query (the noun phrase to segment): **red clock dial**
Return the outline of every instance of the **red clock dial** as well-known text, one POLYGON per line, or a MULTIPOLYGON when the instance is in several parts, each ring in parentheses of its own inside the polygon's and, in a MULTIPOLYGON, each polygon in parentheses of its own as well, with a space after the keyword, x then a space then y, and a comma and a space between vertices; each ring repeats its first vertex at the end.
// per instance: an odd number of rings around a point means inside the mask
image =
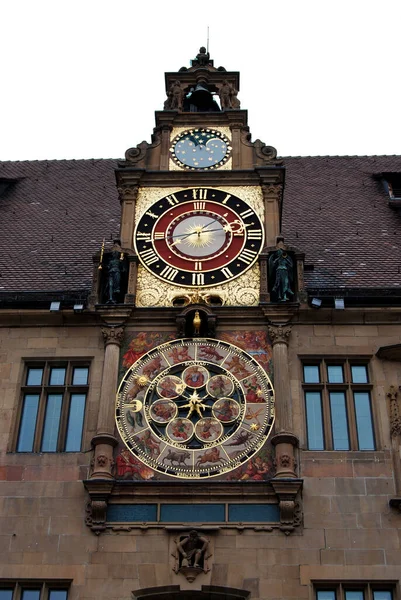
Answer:
POLYGON ((195 188, 177 192, 163 198, 152 206, 139 221, 134 234, 134 244, 139 257, 144 266, 162 279, 184 286, 212 286, 235 278, 254 264, 263 246, 264 235, 262 225, 256 213, 240 198, 222 191, 209 188, 195 188))

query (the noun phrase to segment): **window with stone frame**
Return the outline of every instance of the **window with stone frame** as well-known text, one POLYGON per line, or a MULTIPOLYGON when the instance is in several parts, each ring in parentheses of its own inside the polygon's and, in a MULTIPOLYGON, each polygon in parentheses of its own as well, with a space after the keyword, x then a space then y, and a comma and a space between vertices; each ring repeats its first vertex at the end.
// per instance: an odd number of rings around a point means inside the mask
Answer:
POLYGON ((351 582, 353 583, 329 584, 323 584, 315 585, 315 600, 395 600, 396 597, 394 584, 351 582))
POLYGON ((336 358, 314 359, 308 358, 303 361, 303 386, 305 405, 307 444, 308 450, 335 450, 339 451, 358 450, 376 450, 376 445, 374 426, 374 417, 372 405, 372 386, 369 375, 369 362, 365 359, 345 359, 336 358))
MULTIPOLYGON (((27 362, 24 371, 15 443, 14 447, 17 452, 81 452, 82 439, 86 408, 86 403, 89 386, 89 361, 64 361, 49 361, 27 362)), ((34 600, 27 598, 23 600, 34 600)))
POLYGON ((0 600, 68 600, 69 581, 48 581, 26 580, 20 580, 18 581, 0 581, 0 600))

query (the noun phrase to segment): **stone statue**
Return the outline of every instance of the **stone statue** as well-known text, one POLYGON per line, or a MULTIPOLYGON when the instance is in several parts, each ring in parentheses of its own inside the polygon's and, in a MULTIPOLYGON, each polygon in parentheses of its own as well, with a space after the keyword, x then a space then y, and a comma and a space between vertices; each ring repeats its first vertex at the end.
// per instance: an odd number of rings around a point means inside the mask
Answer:
POLYGON ((208 539, 202 536, 200 536, 196 530, 191 530, 189 535, 180 540, 177 544, 177 548, 182 558, 180 567, 186 567, 203 568, 203 559, 206 551, 209 545, 208 539))
POLYGON ((184 95, 184 93, 181 87, 179 80, 176 80, 170 87, 168 92, 168 96, 164 104, 164 109, 177 110, 182 110, 184 95))
POLYGON ((237 97, 238 92, 228 81, 224 81, 224 83, 220 86, 219 91, 219 96, 222 110, 232 109, 240 107, 240 102, 237 97))
POLYGON ((209 63, 210 59, 210 55, 207 51, 205 47, 201 47, 195 59, 200 66, 207 66, 209 63))
POLYGON ((291 289, 293 284, 293 261, 286 251, 280 248, 269 257, 269 281, 274 283, 271 291, 272 301, 281 302, 289 301, 294 294, 293 290, 291 289))
POLYGON ((104 297, 106 301, 106 304, 116 304, 120 302, 121 298, 121 292, 122 276, 125 272, 125 262, 123 253, 114 249, 107 255, 105 274, 105 279, 103 287, 104 297))

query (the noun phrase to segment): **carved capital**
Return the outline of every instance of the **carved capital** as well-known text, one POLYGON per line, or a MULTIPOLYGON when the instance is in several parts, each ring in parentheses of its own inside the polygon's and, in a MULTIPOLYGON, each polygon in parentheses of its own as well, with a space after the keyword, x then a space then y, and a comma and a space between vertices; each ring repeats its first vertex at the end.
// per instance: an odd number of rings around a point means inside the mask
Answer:
POLYGON ((262 189, 263 195, 265 199, 272 198, 277 199, 281 199, 282 192, 284 187, 280 184, 262 184, 262 189))
POLYGON ((117 188, 120 200, 136 200, 138 193, 138 186, 124 185, 122 185, 117 188))
POLYGON ((104 339, 105 347, 109 344, 114 344, 120 346, 122 342, 124 334, 124 327, 118 326, 114 327, 110 326, 103 326, 102 329, 102 334, 104 339))
POLYGON ((271 340, 273 346, 277 344, 283 344, 288 345, 292 326, 290 325, 268 325, 268 333, 271 340))

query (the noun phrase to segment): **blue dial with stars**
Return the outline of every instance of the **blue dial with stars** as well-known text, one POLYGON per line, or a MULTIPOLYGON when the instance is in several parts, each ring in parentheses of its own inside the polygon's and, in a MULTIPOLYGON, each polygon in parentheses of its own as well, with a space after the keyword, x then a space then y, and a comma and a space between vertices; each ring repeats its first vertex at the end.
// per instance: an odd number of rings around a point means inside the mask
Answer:
POLYGON ((170 149, 171 155, 176 164, 186 169, 199 170, 206 170, 217 169, 226 163, 231 154, 231 147, 229 139, 219 131, 214 129, 203 128, 201 129, 193 129, 185 131, 175 138, 170 149))

